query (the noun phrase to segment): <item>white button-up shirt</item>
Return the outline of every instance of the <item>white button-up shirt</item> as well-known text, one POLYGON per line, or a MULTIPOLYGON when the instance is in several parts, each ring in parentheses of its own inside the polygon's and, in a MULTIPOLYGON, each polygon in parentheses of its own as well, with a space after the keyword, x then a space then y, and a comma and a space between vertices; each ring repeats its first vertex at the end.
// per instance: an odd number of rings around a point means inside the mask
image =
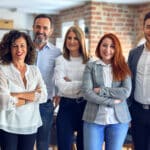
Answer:
POLYGON ((36 66, 30 65, 26 65, 27 69, 25 76, 27 82, 26 84, 26 88, 22 80, 20 72, 15 68, 13 64, 9 64, 11 65, 0 65, 0 129, 11 133, 22 134, 32 134, 37 132, 37 130, 42 124, 41 118, 39 110, 39 103, 44 103, 47 98, 47 94, 46 87, 42 78, 39 70, 36 66), (32 91, 36 89, 36 87, 40 87, 41 89, 41 93, 35 96, 35 100, 32 102, 27 103, 24 105, 18 107, 14 106, 17 101, 17 99, 11 96, 11 93, 16 92, 14 93, 23 92, 27 92, 32 91))

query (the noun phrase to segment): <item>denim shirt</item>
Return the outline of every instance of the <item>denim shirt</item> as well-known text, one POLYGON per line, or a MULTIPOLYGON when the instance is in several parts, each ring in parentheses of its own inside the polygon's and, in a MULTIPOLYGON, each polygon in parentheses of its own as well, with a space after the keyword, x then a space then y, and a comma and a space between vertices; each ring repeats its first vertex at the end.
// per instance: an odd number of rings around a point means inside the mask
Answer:
POLYGON ((126 123, 130 121, 131 119, 127 104, 126 100, 129 96, 131 91, 131 77, 129 76, 128 75, 124 81, 113 81, 112 83, 112 87, 105 87, 104 85, 103 72, 102 68, 103 66, 99 63, 99 59, 98 61, 88 63, 85 69, 83 77, 83 82, 82 89, 84 96, 87 101, 87 103, 83 117, 83 120, 94 123, 95 120, 100 106, 103 105, 107 107, 112 107, 114 110, 116 116, 115 116, 118 122, 122 123, 126 123), (100 87, 101 89, 99 93, 97 95, 93 90, 93 88, 100 87), (117 104, 113 103, 115 102, 113 101, 117 99, 121 99, 122 101, 121 103, 117 104))

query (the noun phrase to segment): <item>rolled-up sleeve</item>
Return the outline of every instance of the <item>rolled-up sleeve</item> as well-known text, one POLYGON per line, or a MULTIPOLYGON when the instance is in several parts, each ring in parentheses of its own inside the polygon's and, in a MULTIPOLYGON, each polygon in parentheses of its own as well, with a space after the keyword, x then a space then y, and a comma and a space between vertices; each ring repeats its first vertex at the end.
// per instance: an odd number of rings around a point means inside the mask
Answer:
POLYGON ((5 75, 0 68, 0 110, 8 110, 15 109, 16 105, 16 104, 18 101, 18 99, 16 98, 11 96, 10 93, 8 85, 8 81, 5 75))

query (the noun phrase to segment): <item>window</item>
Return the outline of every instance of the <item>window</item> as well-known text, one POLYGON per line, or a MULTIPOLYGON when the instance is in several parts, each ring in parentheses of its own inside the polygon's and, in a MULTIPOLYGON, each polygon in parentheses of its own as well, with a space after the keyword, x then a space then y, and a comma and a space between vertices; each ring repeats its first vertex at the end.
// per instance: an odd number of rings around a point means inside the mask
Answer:
POLYGON ((85 24, 84 19, 80 19, 78 22, 79 27, 81 28, 84 33, 85 31, 85 24))
POLYGON ((62 50, 64 41, 65 35, 68 29, 73 25, 74 25, 74 22, 72 21, 68 22, 66 22, 62 23, 61 32, 62 30, 62 36, 60 38, 56 38, 56 46, 62 50))
POLYGON ((62 38, 64 39, 66 33, 69 28, 73 25, 74 25, 74 22, 72 21, 70 22, 66 22, 62 23, 62 38))

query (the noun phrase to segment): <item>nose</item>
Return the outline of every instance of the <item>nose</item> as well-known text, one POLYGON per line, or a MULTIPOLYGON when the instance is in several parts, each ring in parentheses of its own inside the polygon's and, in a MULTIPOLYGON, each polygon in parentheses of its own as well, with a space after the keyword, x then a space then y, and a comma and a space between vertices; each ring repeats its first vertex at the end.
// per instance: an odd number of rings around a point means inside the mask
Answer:
POLYGON ((41 33, 43 33, 43 31, 44 31, 42 27, 41 27, 37 30, 41 33))
POLYGON ((106 49, 108 52, 110 50, 110 46, 107 46, 106 49))
POLYGON ((72 44, 74 41, 74 39, 72 37, 70 41, 72 44))
POLYGON ((22 47, 21 49, 21 46, 17 46, 17 48, 16 46, 17 52, 21 51, 22 47))

